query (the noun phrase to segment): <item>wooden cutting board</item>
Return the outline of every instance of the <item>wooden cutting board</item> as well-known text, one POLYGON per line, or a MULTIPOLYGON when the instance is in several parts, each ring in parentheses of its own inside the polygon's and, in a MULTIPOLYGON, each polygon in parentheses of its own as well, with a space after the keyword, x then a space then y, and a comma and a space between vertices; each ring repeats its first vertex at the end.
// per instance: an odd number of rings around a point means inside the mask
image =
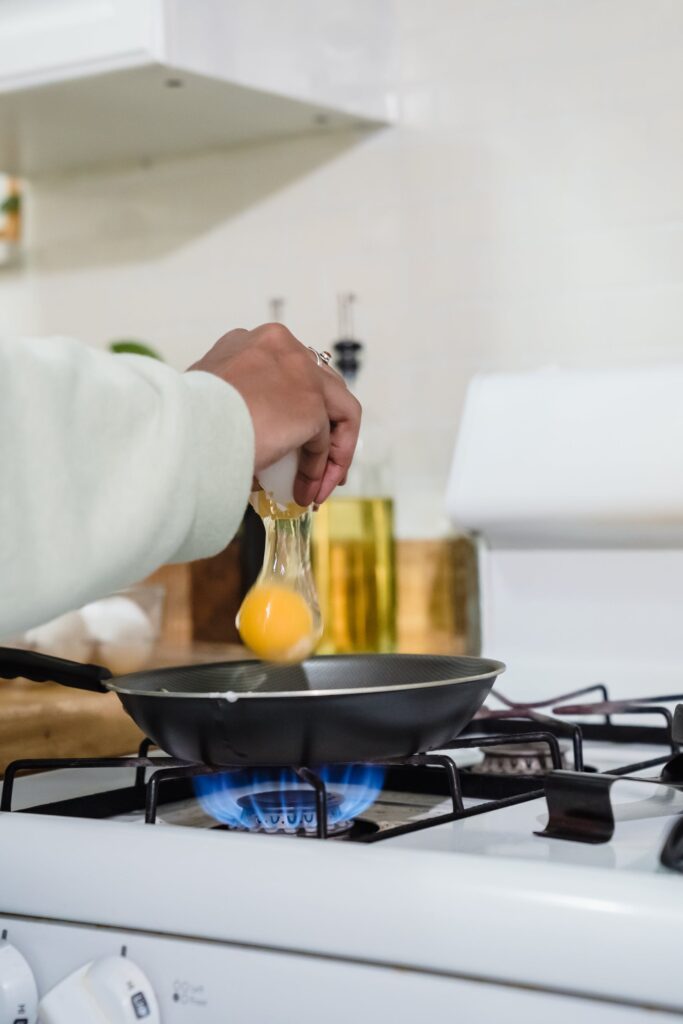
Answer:
MULTIPOLYGON (((24 680, 0 681, 0 773, 11 760, 22 758, 113 756, 134 752, 144 736, 123 709, 115 694, 102 695, 68 688, 54 684, 35 683, 24 680)), ((157 667, 236 659, 243 655, 243 650, 235 645, 193 645, 181 648, 161 647, 156 653, 152 667, 157 667)))
POLYGON ((24 680, 1 683, 0 700, 0 770, 4 771, 7 763, 18 758, 48 757, 103 756, 133 751, 142 739, 142 734, 122 708, 117 698, 111 694, 103 695, 70 689, 54 684, 34 683, 24 680))

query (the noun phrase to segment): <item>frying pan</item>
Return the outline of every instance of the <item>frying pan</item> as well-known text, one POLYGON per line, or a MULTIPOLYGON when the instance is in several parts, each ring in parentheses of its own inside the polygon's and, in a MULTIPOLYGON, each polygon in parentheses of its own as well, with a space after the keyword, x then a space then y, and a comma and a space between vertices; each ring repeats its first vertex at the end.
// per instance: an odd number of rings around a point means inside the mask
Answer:
POLYGON ((85 690, 116 693, 127 712, 147 736, 168 753, 183 760, 215 766, 301 766, 386 760, 433 749, 456 737, 480 707, 505 665, 493 660, 464 657, 417 655, 367 655, 320 657, 295 665, 274 665, 253 661, 228 662, 148 671, 113 678, 108 669, 14 649, 0 648, 0 677, 50 681, 85 690))

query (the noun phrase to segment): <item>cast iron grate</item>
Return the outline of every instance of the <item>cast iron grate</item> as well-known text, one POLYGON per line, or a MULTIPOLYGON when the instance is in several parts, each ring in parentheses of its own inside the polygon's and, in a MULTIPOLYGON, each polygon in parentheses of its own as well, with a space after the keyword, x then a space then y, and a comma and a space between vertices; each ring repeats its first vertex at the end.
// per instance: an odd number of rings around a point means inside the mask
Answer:
MULTIPOLYGON (((103 818, 145 809, 145 823, 156 823, 159 807, 167 800, 179 800, 192 795, 190 783, 195 776, 221 773, 231 769, 184 762, 166 755, 150 756, 151 740, 143 740, 137 756, 113 758, 27 759, 13 761, 6 769, 0 800, 0 811, 11 812, 15 778, 21 773, 62 769, 130 768, 133 774, 132 786, 30 807, 23 810, 37 815, 103 818)), ((423 753, 383 763, 386 768, 407 792, 426 792, 447 795, 452 805, 448 813, 405 823, 379 832, 360 830, 349 838, 353 841, 370 843, 493 810, 542 796, 544 791, 536 785, 535 790, 503 796, 466 809, 463 800, 462 771, 448 752, 423 753)), ((316 830, 318 838, 328 838, 328 792, 324 781, 314 769, 303 767, 294 770, 299 779, 309 785, 314 793, 316 809, 316 830)), ((517 737, 504 736, 505 741, 526 744, 531 740, 547 744, 554 768, 561 767, 561 755, 557 738, 550 733, 537 730, 517 737)), ((449 750, 495 745, 503 738, 499 735, 461 737, 448 746, 449 750)))
MULTIPOLYGON (((356 830, 350 841, 371 843, 477 815, 546 796, 551 817, 544 835, 588 842, 605 842, 613 833, 615 823, 609 794, 615 781, 650 766, 667 764, 660 782, 670 785, 683 785, 683 759, 677 759, 683 739, 683 712, 677 708, 675 723, 669 710, 656 702, 673 703, 680 695, 612 702, 603 683, 531 705, 513 702, 496 692, 504 709, 483 708, 466 732, 437 752, 426 752, 382 764, 387 771, 386 786, 410 792, 448 796, 451 805, 448 813, 419 819, 378 831, 356 830), (544 777, 506 777, 473 773, 458 766, 449 751, 507 744, 525 745, 531 741, 547 745, 554 770, 544 777), (584 764, 583 738, 623 744, 644 743, 666 746, 668 753, 664 756, 601 774, 584 764), (662 717, 662 728, 641 722, 633 726, 613 723, 612 714, 662 717), (574 771, 563 771, 559 739, 569 737, 572 743, 574 771), (566 702, 597 692, 601 699, 593 704, 566 702), (483 802, 466 808, 462 797, 477 798, 483 802), (592 721, 572 721, 569 716, 594 716, 592 721), (590 806, 588 815, 580 814, 583 804, 590 806)), ((131 768, 134 777, 131 786, 27 808, 31 813, 99 818, 144 810, 146 823, 154 824, 161 804, 191 797, 193 777, 224 772, 229 769, 181 761, 166 755, 150 756, 151 740, 144 740, 136 757, 51 759, 23 759, 11 763, 6 770, 0 801, 0 810, 11 811, 15 777, 22 772, 86 768, 131 768)), ((295 769, 300 780, 311 787, 316 806, 316 830, 318 838, 328 838, 328 793, 324 781, 313 768, 295 769)), ((668 844, 683 849, 683 829, 668 844)))

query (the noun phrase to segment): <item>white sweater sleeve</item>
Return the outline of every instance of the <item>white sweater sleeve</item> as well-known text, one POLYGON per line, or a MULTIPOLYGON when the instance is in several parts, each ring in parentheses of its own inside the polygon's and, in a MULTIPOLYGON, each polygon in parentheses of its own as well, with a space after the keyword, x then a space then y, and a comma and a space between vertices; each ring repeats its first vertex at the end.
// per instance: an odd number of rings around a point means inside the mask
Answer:
POLYGON ((253 473, 253 431, 249 412, 240 395, 224 381, 203 372, 179 373, 151 358, 107 354, 66 338, 0 340, 0 638, 35 624, 141 579, 163 563, 206 557, 220 551, 235 533, 247 503, 253 473))

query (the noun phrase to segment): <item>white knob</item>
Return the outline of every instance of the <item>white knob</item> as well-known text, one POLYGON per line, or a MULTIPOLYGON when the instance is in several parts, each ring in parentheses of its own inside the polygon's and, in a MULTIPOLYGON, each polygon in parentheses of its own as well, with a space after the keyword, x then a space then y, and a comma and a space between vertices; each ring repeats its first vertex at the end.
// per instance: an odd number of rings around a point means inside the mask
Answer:
POLYGON ((109 1024, 159 1024, 160 1018, 158 1004, 150 982, 140 968, 124 956, 111 956, 89 963, 64 979, 42 999, 39 1009, 40 1024, 74 1024, 81 1021, 96 1021, 109 1024))
POLYGON ((35 1024, 38 1000, 37 991, 34 976, 27 962, 14 946, 4 940, 0 940, 0 1024, 35 1024))

